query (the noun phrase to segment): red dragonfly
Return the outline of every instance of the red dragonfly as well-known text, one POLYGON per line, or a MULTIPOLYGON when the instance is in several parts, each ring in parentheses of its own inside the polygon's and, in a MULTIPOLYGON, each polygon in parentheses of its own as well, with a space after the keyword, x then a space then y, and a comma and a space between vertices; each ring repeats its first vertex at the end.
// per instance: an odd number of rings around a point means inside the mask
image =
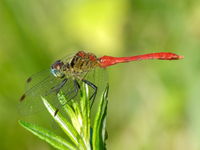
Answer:
POLYGON ((122 63, 132 61, 136 61, 146 59, 174 60, 178 60, 184 57, 170 52, 151 53, 149 54, 127 57, 117 57, 105 56, 98 58, 92 53, 88 53, 80 51, 74 54, 67 56, 60 60, 57 60, 51 67, 32 76, 27 80, 25 87, 26 92, 19 101, 18 106, 18 111, 20 115, 27 115, 35 113, 40 111, 44 109, 44 105, 42 101, 40 96, 46 97, 46 99, 50 101, 57 109, 54 115, 56 115, 58 111, 61 106, 66 104, 72 99, 76 98, 79 92, 78 92, 81 87, 81 83, 83 82, 89 86, 94 91, 90 98, 91 100, 91 108, 97 95, 97 98, 103 91, 108 81, 108 77, 106 69, 109 66, 114 65, 118 63, 122 63), (67 100, 61 104, 57 102, 56 95, 62 90, 66 94, 67 100))

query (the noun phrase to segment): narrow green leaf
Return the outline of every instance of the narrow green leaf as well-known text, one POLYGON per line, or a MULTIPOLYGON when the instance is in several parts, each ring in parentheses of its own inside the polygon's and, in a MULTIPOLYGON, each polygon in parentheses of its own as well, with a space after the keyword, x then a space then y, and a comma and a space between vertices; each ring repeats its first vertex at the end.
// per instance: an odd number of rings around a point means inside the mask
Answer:
POLYGON ((84 139, 85 144, 87 148, 87 149, 91 149, 90 138, 90 115, 89 117, 90 112, 90 108, 89 95, 89 91, 88 86, 87 84, 83 84, 83 88, 81 89, 83 89, 80 94, 81 94, 80 104, 82 116, 83 116, 82 132, 84 139))
POLYGON ((108 86, 107 86, 105 91, 102 95, 98 109, 95 119, 93 133, 93 149, 96 150, 101 150, 105 149, 105 133, 106 117, 107 110, 108 98, 107 100, 108 94, 108 86))
POLYGON ((75 113, 76 119, 75 117, 76 121, 73 121, 72 119, 72 123, 73 125, 76 129, 81 136, 81 129, 83 125, 81 124, 83 124, 83 120, 82 113, 81 113, 79 105, 76 101, 72 100, 71 99, 73 109, 75 113))
POLYGON ((54 133, 39 126, 34 124, 28 123, 23 121, 19 121, 19 122, 24 128, 28 130, 41 139, 47 142, 53 146, 54 147, 58 149, 64 149, 73 150, 77 150, 77 148, 73 145, 62 138, 54 133))
MULTIPOLYGON (((71 120, 72 123, 75 128, 79 134, 81 133, 82 119, 82 114, 80 113, 80 109, 78 103, 76 101, 72 100, 71 99, 72 108, 68 103, 63 106, 64 110, 67 114, 71 120)), ((66 102, 67 100, 65 95, 62 91, 60 95, 59 92, 57 96, 59 101, 62 102, 62 101, 66 102)))
POLYGON ((56 108, 55 108, 47 101, 43 98, 42 99, 46 107, 54 119, 60 126, 63 130, 75 144, 75 145, 80 148, 78 149, 84 150, 86 149, 85 145, 81 137, 78 133, 77 131, 71 124, 68 120, 61 115, 59 111, 58 112, 55 117, 54 114, 56 110, 56 108))

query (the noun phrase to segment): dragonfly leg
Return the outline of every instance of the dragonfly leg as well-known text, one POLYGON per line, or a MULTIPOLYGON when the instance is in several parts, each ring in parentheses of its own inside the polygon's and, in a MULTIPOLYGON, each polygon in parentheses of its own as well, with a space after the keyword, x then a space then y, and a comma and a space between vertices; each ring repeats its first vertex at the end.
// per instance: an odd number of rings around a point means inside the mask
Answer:
POLYGON ((61 82, 61 84, 59 84, 51 88, 52 89, 46 92, 46 96, 52 93, 52 92, 56 91, 56 96, 60 90, 63 87, 68 79, 68 78, 66 78, 61 82), (60 86, 58 88, 54 89, 55 87, 60 86), (52 90, 53 89, 53 90, 52 90))
POLYGON ((77 93, 78 95, 78 90, 80 89, 80 85, 79 84, 76 80, 77 79, 73 78, 74 84, 75 89, 74 90, 67 93, 66 95, 70 94, 71 93, 75 92, 75 95, 73 96, 68 100, 67 101, 65 104, 69 102, 69 101, 75 97, 76 97, 77 93))
POLYGON ((55 92, 56 90, 56 96, 60 90, 65 84, 68 78, 65 78, 61 83, 60 87, 54 90, 55 92))
MULTIPOLYGON (((64 95, 68 96, 67 95, 72 93, 76 91, 76 89, 74 89, 74 90, 69 92, 64 95)), ((76 83, 78 87, 76 88, 80 89, 80 86, 78 82, 76 82, 76 83)))
MULTIPOLYGON (((64 105, 63 103, 63 106, 66 104, 78 94, 78 90, 80 89, 80 85, 78 83, 75 78, 73 78, 74 84, 75 89, 74 90, 67 93, 66 95, 70 94, 71 93, 75 92, 75 95, 73 96, 68 100, 67 101, 64 105)), ((59 105, 54 114, 54 118, 55 117, 62 105, 59 105)), ((59 88, 59 90, 60 90, 60 89, 59 88)), ((58 90, 58 92, 59 92, 59 91, 58 90)))
POLYGON ((52 87, 50 90, 46 91, 46 97, 48 95, 55 90, 55 91, 59 88, 55 89, 55 88, 60 86, 62 84, 58 84, 58 85, 52 87))
POLYGON ((82 79, 82 81, 89 85, 91 87, 95 90, 91 97, 89 98, 92 99, 93 98, 92 102, 90 106, 90 110, 91 109, 95 99, 97 92, 97 88, 98 90, 97 86, 90 82, 86 80, 82 79))

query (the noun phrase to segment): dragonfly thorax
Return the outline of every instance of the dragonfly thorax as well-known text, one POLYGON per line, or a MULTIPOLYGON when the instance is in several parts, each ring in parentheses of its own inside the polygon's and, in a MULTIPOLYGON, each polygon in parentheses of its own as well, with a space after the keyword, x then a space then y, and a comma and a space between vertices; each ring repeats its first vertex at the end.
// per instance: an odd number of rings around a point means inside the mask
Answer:
POLYGON ((91 53, 86 53, 82 51, 79 51, 79 52, 75 54, 69 62, 66 62, 66 68, 67 66, 66 70, 73 74, 78 75, 80 75, 89 71, 93 69, 98 66, 100 66, 100 62, 99 61, 95 55, 91 53))
POLYGON ((65 68, 64 64, 61 60, 57 60, 51 67, 51 73, 57 78, 61 78, 65 77, 65 68))

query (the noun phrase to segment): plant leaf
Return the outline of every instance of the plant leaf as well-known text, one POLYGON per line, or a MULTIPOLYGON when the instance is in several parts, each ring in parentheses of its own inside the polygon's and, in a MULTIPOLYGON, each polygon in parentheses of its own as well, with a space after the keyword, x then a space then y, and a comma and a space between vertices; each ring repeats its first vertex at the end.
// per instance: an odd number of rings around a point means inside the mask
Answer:
POLYGON ((82 120, 82 130, 83 138, 85 139, 83 139, 87 148, 87 149, 91 149, 90 138, 90 133, 91 135, 90 130, 90 108, 89 93, 88 85, 87 84, 83 84, 83 88, 82 89, 84 90, 80 91, 81 98, 80 101, 81 113, 83 117, 82 120))
POLYGON ((107 85, 106 89, 102 95, 98 109, 95 119, 93 133, 93 149, 96 150, 102 150, 106 149, 105 147, 106 133, 105 129, 106 121, 107 108, 108 100, 108 88, 109 88, 107 85))
POLYGON ((77 148, 73 145, 62 138, 54 133, 37 125, 29 123, 23 121, 19 121, 19 122, 22 126, 23 127, 28 130, 41 139, 47 142, 53 146, 54 147, 58 149, 64 149, 73 150, 77 150, 77 148))
MULTIPOLYGON (((81 137, 78 133, 77 131, 71 124, 68 120, 61 115, 59 111, 58 112, 55 117, 54 115, 56 110, 57 109, 53 107, 48 101, 43 98, 42 99, 46 107, 54 119, 59 125, 62 129, 69 137, 80 150, 85 150, 86 148, 84 143, 81 137)), ((69 106, 67 103, 65 106, 69 106)))

